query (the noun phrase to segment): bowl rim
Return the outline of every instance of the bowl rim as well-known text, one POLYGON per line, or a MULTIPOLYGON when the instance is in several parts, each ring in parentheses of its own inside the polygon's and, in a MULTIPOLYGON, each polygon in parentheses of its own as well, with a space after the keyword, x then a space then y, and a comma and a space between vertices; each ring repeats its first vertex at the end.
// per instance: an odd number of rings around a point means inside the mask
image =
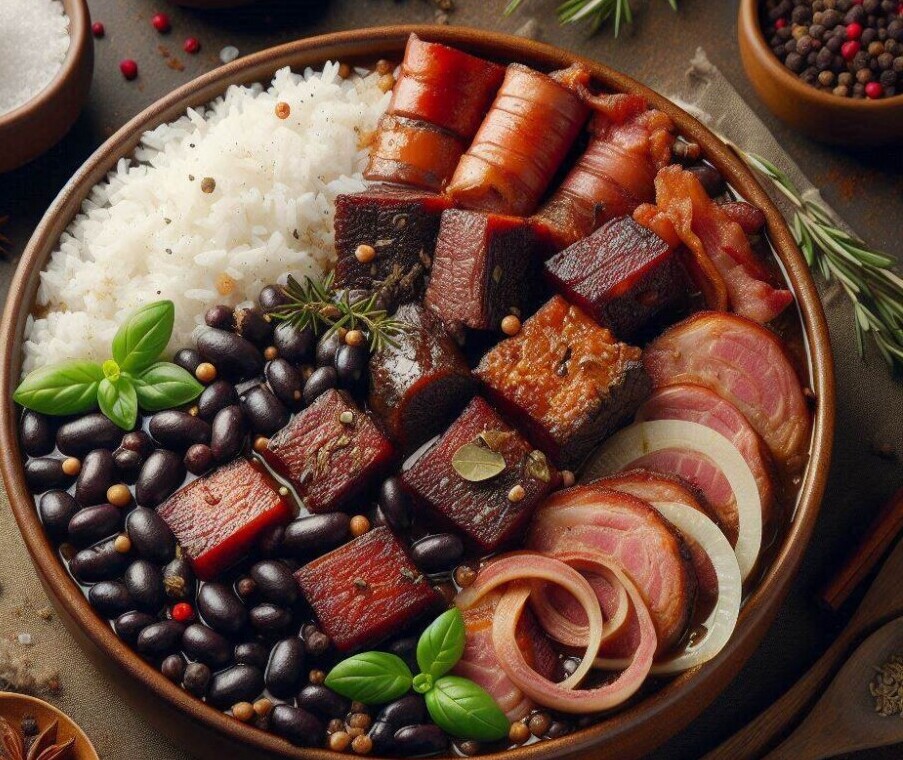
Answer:
POLYGON ((759 19, 759 9, 763 0, 741 0, 739 13, 738 34, 747 38, 767 73, 784 88, 790 90, 795 96, 809 100, 827 108, 843 109, 852 112, 878 112, 903 108, 903 92, 890 97, 874 99, 864 98, 860 99, 844 98, 819 90, 801 80, 782 64, 772 51, 765 38, 759 19))
POLYGON ((64 8, 64 12, 69 20, 69 31, 70 43, 60 68, 47 84, 29 99, 14 109, 0 115, 0 134, 24 117, 32 113, 41 111, 56 99, 65 89, 70 79, 78 73, 81 51, 90 41, 90 16, 86 0, 60 0, 64 8))
POLYGON ((0 465, 14 515, 33 562, 56 603, 102 653, 156 696, 206 728, 255 749, 303 760, 335 760, 335 754, 323 748, 297 748, 272 734, 240 722, 189 695, 145 661, 115 635, 108 622, 97 617, 45 535, 25 482, 18 440, 17 413, 11 394, 21 363, 22 332, 37 290, 40 270, 91 189, 114 166, 118 158, 132 152, 141 133, 223 93, 229 85, 264 80, 282 66, 322 65, 327 59, 399 58, 409 33, 501 60, 518 60, 546 70, 581 62, 589 68, 595 80, 611 90, 637 92, 673 119, 679 131, 700 143, 704 154, 745 198, 764 210, 768 233, 793 289, 810 354, 811 385, 816 398, 809 463, 802 478, 795 515, 772 562, 741 611, 742 626, 718 657, 697 670, 679 676, 637 703, 596 724, 549 743, 543 742, 498 753, 499 757, 524 760, 560 755, 604 744, 634 758, 660 744, 696 717, 734 676, 764 635, 789 587, 812 532, 826 484, 833 440, 835 392, 832 355, 826 320, 812 276, 782 216, 747 166, 715 135, 672 102, 629 77, 605 65, 549 45, 509 35, 467 28, 432 25, 406 25, 358 29, 301 39, 255 53, 214 70, 174 90, 135 116, 97 149, 68 182, 46 212, 27 245, 12 282, 0 326, 0 465), (648 731, 649 721, 656 721, 657 731, 648 731))

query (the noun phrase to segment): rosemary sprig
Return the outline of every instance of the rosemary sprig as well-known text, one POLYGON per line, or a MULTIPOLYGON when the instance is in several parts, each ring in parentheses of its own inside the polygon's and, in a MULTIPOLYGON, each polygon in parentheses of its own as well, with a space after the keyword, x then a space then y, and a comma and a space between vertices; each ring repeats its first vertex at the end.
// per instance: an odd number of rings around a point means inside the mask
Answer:
POLYGON ((287 321, 299 330, 309 328, 317 335, 328 335, 340 329, 360 329, 367 333, 371 351, 377 352, 387 346, 398 347, 395 337, 406 331, 409 327, 406 323, 391 316, 377 304, 378 293, 352 303, 347 290, 336 297, 333 288, 333 272, 320 281, 306 277, 303 284, 290 275, 283 290, 288 299, 286 303, 270 311, 270 315, 275 319, 287 321))
POLYGON ((894 259, 883 253, 870 249, 866 243, 839 228, 824 207, 815 201, 806 198, 787 175, 766 159, 732 145, 733 149, 754 169, 770 180, 795 208, 791 227, 793 235, 809 266, 822 274, 826 281, 836 280, 853 305, 856 320, 855 324, 858 352, 863 357, 866 332, 870 335, 876 347, 890 367, 903 367, 903 279, 894 270, 894 259))
MULTIPOLYGON (((633 21, 632 11, 629 0, 565 0, 558 7, 557 11, 559 22, 563 24, 574 23, 584 20, 589 21, 591 34, 595 32, 609 19, 613 17, 614 29, 614 36, 618 37, 622 23, 629 24, 633 21)), ((511 15, 521 4, 523 0, 509 0, 504 11, 505 15, 511 15)), ((666 0, 673 10, 677 12, 677 0, 666 0)))

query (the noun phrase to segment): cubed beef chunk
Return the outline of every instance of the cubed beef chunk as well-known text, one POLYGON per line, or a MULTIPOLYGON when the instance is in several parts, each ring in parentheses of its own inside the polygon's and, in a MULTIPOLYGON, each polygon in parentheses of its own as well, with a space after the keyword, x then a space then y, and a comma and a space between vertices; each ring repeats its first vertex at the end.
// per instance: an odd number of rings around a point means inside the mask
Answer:
POLYGON ((464 406, 472 395, 476 384, 463 354, 436 316, 419 305, 407 304, 398 309, 396 316, 410 327, 393 338, 394 343, 373 354, 370 361, 371 389, 369 399, 370 408, 380 417, 389 436, 406 450, 412 450, 441 431, 464 406))
POLYGON ((476 397, 446 432, 412 464, 402 474, 403 483, 420 507, 427 510, 438 527, 460 533, 481 553, 491 553, 510 544, 521 535, 535 508, 557 482, 558 476, 542 452, 535 449, 481 397, 476 397), (474 446, 502 456, 505 464, 498 474, 484 480, 473 480, 471 474, 461 472, 463 459, 470 459, 466 446, 474 446))
POLYGON ((363 490, 384 468, 393 455, 392 446, 366 413, 359 409, 344 391, 330 390, 318 397, 313 404, 296 415, 291 422, 271 439, 263 454, 268 463, 281 475, 291 481, 307 509, 315 513, 337 511, 363 490))
POLYGON ((573 468, 579 466, 590 451, 632 414, 650 392, 650 382, 642 367, 640 349, 617 341, 609 330, 601 327, 582 311, 559 296, 555 296, 527 321, 518 334, 499 343, 484 356, 475 372, 501 410, 523 427, 534 444, 547 453, 560 466, 573 468))
POLYGON ((262 464, 243 459, 238 459, 186 484, 156 510, 172 531, 200 579, 209 580, 220 574, 245 556, 262 533, 273 526, 289 522, 293 514, 292 506, 280 494, 274 481, 264 472, 262 464))
POLYGON ((303 566, 295 574, 302 593, 312 608, 322 628, 338 651, 343 652, 371 647, 387 637, 404 629, 429 610, 436 608, 441 603, 438 594, 409 558, 403 546, 387 527, 378 527, 303 566))

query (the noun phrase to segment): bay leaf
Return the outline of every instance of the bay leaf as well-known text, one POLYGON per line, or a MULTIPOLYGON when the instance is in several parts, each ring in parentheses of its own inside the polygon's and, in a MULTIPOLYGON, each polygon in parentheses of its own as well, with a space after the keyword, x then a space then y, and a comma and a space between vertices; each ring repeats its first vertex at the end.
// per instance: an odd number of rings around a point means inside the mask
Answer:
POLYGON ((506 466, 504 457, 498 452, 474 442, 470 442, 460 447, 454 454, 452 458, 452 467, 461 478, 470 482, 482 482, 495 477, 505 470, 506 466))

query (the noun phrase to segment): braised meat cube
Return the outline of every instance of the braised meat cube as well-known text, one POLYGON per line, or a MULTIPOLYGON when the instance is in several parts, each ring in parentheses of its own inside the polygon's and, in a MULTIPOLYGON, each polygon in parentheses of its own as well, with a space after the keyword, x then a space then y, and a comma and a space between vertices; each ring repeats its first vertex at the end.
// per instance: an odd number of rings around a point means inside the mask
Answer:
POLYGON ((430 269, 442 213, 452 205, 446 196, 425 191, 380 185, 359 193, 339 195, 336 200, 335 221, 335 242, 337 254, 335 282, 338 287, 371 289, 378 287, 392 302, 399 303, 417 298, 422 292, 425 273, 430 269), (355 253, 362 244, 375 248, 375 259, 361 262, 355 253))
POLYGON ((289 502, 280 496, 276 485, 260 466, 245 459, 239 459, 183 486, 158 508, 157 512, 171 529, 199 578, 209 580, 219 575, 245 556, 266 529, 291 521, 294 512, 289 502))
POLYGON ((535 297, 536 275, 539 269, 541 244, 533 227, 524 218, 453 209, 443 213, 430 281, 425 301, 450 329, 457 330, 462 326, 481 330, 499 330, 501 319, 511 313, 522 314, 529 310, 535 297))
POLYGON ((438 594, 409 558, 403 546, 387 527, 378 527, 303 566, 294 574, 302 593, 312 608, 322 628, 338 651, 343 652, 371 647, 392 634, 400 631, 440 603, 438 594))
POLYGON ((521 423, 534 444, 547 453, 559 466, 576 468, 592 449, 632 414, 650 392, 650 382, 642 367, 640 349, 617 341, 610 331, 597 325, 589 316, 559 296, 555 296, 527 321, 518 334, 498 344, 485 355, 475 371, 502 412, 521 423))
POLYGON ((344 391, 329 390, 318 398, 313 404, 295 416, 290 423, 272 438, 263 453, 264 458, 277 472, 291 481, 309 511, 316 513, 337 511, 362 490, 385 466, 392 456, 392 446, 366 413, 360 410, 344 391))
POLYGON ((508 545, 521 535, 535 508, 545 497, 557 482, 559 477, 542 452, 536 450, 481 397, 476 397, 446 432, 401 474, 404 486, 441 529, 451 529, 463 535, 480 553, 490 553, 508 545), (473 468, 473 460, 495 460, 487 466, 497 469, 497 473, 473 468))
POLYGON ((569 301, 590 315, 601 325, 608 328, 619 338, 630 340, 660 312, 683 301, 690 288, 684 271, 672 247, 652 231, 640 225, 628 215, 609 222, 594 233, 559 253, 545 264, 545 274, 550 283, 569 301))
POLYGON ((409 325, 408 329, 393 338, 395 345, 389 345, 372 355, 369 366, 371 379, 370 408, 380 417, 389 436, 406 450, 412 450, 441 431, 464 406, 472 395, 476 384, 468 365, 458 346, 431 312, 416 304, 406 304, 398 309, 396 317, 409 325))

